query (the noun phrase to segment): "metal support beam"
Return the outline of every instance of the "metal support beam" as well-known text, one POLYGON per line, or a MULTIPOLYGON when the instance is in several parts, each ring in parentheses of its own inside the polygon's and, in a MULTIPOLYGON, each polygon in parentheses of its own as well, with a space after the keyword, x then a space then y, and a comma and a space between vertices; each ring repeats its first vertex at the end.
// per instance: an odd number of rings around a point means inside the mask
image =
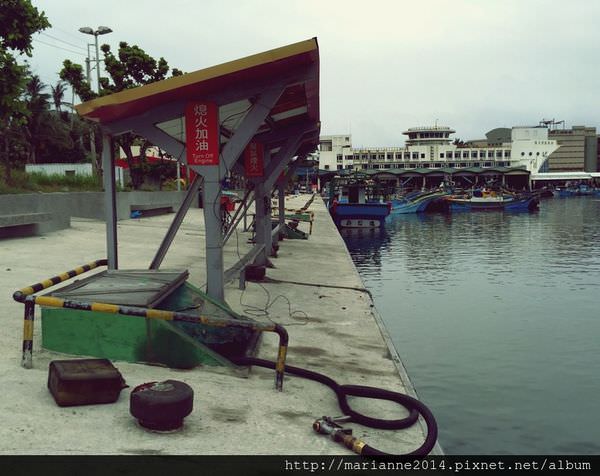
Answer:
POLYGON ((280 97, 286 87, 282 85, 264 91, 257 99, 234 134, 222 149, 219 166, 193 166, 195 171, 204 176, 203 197, 205 226, 206 232, 207 294, 214 299, 224 301, 223 235, 222 230, 222 221, 220 208, 221 190, 221 181, 237 161, 243 151, 280 97))
POLYGON ((145 123, 136 124, 134 121, 133 126, 133 131, 149 140, 153 144, 179 160, 186 161, 181 158, 185 158, 185 145, 154 125, 145 123))
POLYGON ((229 239, 237 227, 239 223, 245 215, 249 207, 253 200, 253 196, 251 199, 251 194, 253 193, 253 189, 248 189, 241 203, 231 221, 231 225, 225 234, 223 242, 226 243, 229 239))
POLYGON ((270 198, 268 193, 267 195, 263 182, 257 182, 255 185, 255 239, 257 245, 264 245, 262 252, 257 255, 255 259, 254 264, 261 266, 266 266, 269 264, 268 257, 270 253, 271 246, 270 231, 271 222, 270 211, 270 198), (267 224, 269 228, 267 233, 267 224))
MULTIPOLYGON (((304 65, 303 67, 292 70, 280 77, 276 84, 273 85, 271 77, 265 80, 253 81, 246 81, 238 86, 229 88, 225 91, 220 91, 217 93, 204 95, 203 99, 207 101, 212 101, 216 103, 220 106, 263 94, 267 88, 275 86, 284 88, 289 85, 305 80, 314 76, 314 65, 307 69, 304 65)), ((106 125, 108 131, 115 135, 120 134, 134 130, 136 125, 143 124, 155 124, 165 122, 183 116, 186 105, 189 99, 182 99, 171 103, 155 107, 137 116, 126 118, 106 125)))
POLYGON ((279 224, 280 231, 283 232, 285 225, 285 187, 286 185, 284 181, 279 181, 277 185, 278 191, 278 204, 279 208, 278 212, 279 224))
POLYGON ((183 201, 178 210, 149 267, 149 269, 159 269, 159 268, 181 225, 186 214, 197 195, 199 189, 202 182, 202 178, 200 175, 196 175, 189 188, 183 201))
POLYGON ((117 230, 116 195, 114 158, 112 147, 112 140, 110 135, 103 133, 103 149, 102 153, 103 183, 105 192, 104 198, 106 229, 107 249, 108 269, 118 269, 117 230))
POLYGON ((206 256, 207 294, 213 299, 224 302, 224 276, 223 245, 222 224, 220 198, 221 198, 221 178, 219 170, 219 166, 204 166, 201 171, 204 177, 203 196, 204 217, 206 238, 205 242, 206 256))
POLYGON ((231 139, 227 143, 224 147, 222 153, 222 159, 225 166, 222 171, 222 179, 228 170, 231 170, 246 146, 256 133, 256 132, 277 102, 286 87, 279 86, 265 91, 258 98, 231 139))
POLYGON ((294 137, 290 137, 273 158, 265 170, 265 186, 268 190, 272 189, 279 176, 295 154, 301 142, 302 136, 305 134, 301 134, 294 137))

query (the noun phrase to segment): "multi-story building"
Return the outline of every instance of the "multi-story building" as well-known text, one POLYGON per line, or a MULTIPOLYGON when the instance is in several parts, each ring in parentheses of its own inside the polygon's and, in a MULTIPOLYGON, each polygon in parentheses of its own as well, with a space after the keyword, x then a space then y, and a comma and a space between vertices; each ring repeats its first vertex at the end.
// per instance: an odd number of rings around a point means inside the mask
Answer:
POLYGON ((333 170, 352 169, 351 135, 329 135, 320 137, 319 158, 319 169, 326 170, 333 170))
POLYGON ((451 134, 456 133, 453 129, 443 126, 410 128, 402 133, 408 136, 405 147, 389 147, 351 148, 351 136, 325 136, 321 138, 321 146, 319 156, 319 169, 331 170, 352 169, 360 170, 381 169, 453 168, 487 167, 522 167, 533 173, 544 171, 549 157, 558 147, 557 142, 548 138, 548 128, 539 126, 531 127, 514 127, 510 129, 495 129, 487 134, 488 142, 476 141, 466 144, 452 142, 451 134))
POLYGON ((578 126, 574 126, 570 129, 553 129, 549 131, 549 138, 555 140, 560 147, 550 155, 548 165, 548 172, 581 171, 594 172, 598 170, 598 138, 595 127, 578 126))

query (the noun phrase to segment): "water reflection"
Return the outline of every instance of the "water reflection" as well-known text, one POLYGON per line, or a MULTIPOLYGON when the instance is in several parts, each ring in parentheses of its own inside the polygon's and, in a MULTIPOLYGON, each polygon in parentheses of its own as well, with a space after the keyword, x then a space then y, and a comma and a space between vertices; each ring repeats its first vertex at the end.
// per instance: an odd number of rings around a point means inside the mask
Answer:
POLYGON ((527 453, 531 454, 594 453, 600 440, 600 415, 595 404, 599 390, 600 356, 596 336, 600 335, 600 321, 597 317, 597 297, 600 290, 600 201, 584 197, 571 199, 543 201, 538 214, 492 212, 393 216, 384 229, 372 234, 343 236, 363 279, 375 297, 377 306, 421 396, 432 408, 440 423, 441 444, 448 453, 527 453))

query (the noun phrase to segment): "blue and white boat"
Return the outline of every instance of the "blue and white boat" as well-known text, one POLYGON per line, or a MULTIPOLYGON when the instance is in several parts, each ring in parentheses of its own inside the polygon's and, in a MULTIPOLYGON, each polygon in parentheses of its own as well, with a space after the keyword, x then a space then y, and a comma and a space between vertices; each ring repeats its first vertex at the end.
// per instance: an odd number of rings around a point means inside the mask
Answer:
POLYGON ((382 227, 391 210, 391 203, 385 201, 379 196, 373 183, 361 174, 341 178, 336 178, 330 185, 330 191, 329 210, 337 226, 341 228, 373 228, 382 227))
POLYGON ((502 210, 509 211, 531 211, 537 209, 539 204, 539 198, 538 194, 531 193, 518 195, 492 191, 483 190, 475 190, 472 194, 465 196, 449 196, 445 198, 450 203, 450 212, 471 211, 502 210))
POLYGON ((428 210, 432 205, 441 200, 449 193, 442 190, 436 190, 434 191, 419 191, 411 192, 405 195, 391 201, 391 213, 395 214, 422 213, 428 210))

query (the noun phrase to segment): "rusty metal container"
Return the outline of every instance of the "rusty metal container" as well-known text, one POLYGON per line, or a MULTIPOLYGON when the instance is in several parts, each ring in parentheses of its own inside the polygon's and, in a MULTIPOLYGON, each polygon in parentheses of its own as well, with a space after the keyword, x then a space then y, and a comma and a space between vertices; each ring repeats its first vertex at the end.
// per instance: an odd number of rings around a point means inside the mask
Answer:
POLYGON ((117 400, 122 389, 127 387, 121 374, 108 359, 78 359, 74 360, 59 360, 50 362, 48 380, 48 387, 56 402, 60 406, 67 406, 112 403, 117 400))

